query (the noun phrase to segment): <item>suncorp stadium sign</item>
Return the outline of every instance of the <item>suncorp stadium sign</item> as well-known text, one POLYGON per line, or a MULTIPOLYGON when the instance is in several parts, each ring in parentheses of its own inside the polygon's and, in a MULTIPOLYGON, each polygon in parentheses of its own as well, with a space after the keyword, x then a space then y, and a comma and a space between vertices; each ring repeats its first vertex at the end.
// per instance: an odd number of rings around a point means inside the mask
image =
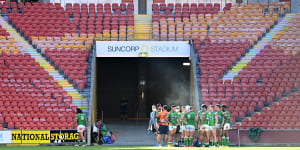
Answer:
POLYGON ((155 41, 156 42, 148 41, 97 41, 96 45, 97 53, 97 57, 190 57, 190 47, 188 43, 189 42, 174 42, 176 41, 171 42, 155 41))

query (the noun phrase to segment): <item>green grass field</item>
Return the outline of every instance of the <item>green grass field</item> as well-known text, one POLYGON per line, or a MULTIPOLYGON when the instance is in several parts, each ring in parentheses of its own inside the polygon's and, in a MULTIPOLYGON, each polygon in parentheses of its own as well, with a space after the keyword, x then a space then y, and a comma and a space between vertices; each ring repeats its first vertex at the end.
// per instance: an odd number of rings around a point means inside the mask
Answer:
POLYGON ((173 149, 177 150, 181 150, 200 149, 206 149, 215 150, 213 149, 220 150, 300 150, 300 147, 240 147, 220 148, 201 148, 197 147, 193 148, 183 148, 171 147, 173 148, 163 147, 159 148, 147 146, 90 146, 84 147, 64 146, 17 146, 19 147, 13 146, 0 146, 0 150, 82 150, 80 149, 85 150, 132 150, 139 149, 144 150, 142 149, 149 150, 155 150, 159 149, 166 150, 173 150, 173 149))

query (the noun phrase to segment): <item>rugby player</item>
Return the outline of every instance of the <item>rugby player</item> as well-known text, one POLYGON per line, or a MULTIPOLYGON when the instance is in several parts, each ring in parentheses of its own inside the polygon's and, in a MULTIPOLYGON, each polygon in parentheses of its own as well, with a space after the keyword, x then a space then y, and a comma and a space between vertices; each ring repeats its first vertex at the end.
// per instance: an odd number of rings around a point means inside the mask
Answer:
POLYGON ((87 127, 88 123, 87 119, 86 114, 83 113, 81 109, 77 108, 77 112, 76 119, 75 117, 72 127, 73 129, 75 125, 77 122, 77 131, 79 134, 78 140, 76 145, 74 146, 79 146, 80 144, 80 140, 82 140, 83 144, 82 146, 86 146, 86 140, 84 136, 84 131, 87 130, 88 126, 87 127))
POLYGON ((158 145, 155 146, 162 146, 158 143, 160 143, 162 136, 163 138, 163 146, 166 146, 168 140, 169 126, 168 128, 169 122, 168 118, 169 112, 166 110, 168 109, 167 105, 164 105, 163 107, 163 111, 156 115, 157 118, 160 118, 159 123, 158 133, 157 140, 158 145))
POLYGON ((212 104, 211 106, 210 104, 208 113, 210 132, 210 136, 209 138, 211 142, 211 146, 214 147, 216 146, 216 140, 217 142, 216 134, 216 130, 218 121, 218 117, 216 112, 214 112, 214 108, 212 104))
POLYGON ((209 145, 209 130, 208 117, 207 107, 204 103, 201 108, 202 108, 202 119, 200 125, 200 138, 199 142, 201 142, 201 145, 204 146, 208 147, 209 145))
POLYGON ((215 111, 217 114, 218 118, 217 129, 216 128, 217 134, 217 146, 222 146, 221 142, 222 136, 222 126, 221 128, 222 120, 222 116, 221 105, 217 104, 215 107, 215 111))
POLYGON ((177 106, 176 109, 176 111, 178 115, 179 120, 179 124, 177 126, 175 134, 175 143, 176 141, 175 146, 180 146, 177 144, 181 141, 178 140, 178 136, 180 139, 180 131, 181 117, 180 106, 177 106))
POLYGON ((184 120, 182 121, 184 121, 186 125, 185 129, 186 127, 186 135, 184 141, 185 148, 186 147, 193 147, 193 136, 195 129, 195 122, 197 122, 197 118, 194 112, 190 110, 190 106, 188 104, 185 108, 186 112, 184 116, 184 120))
POLYGON ((187 112, 185 110, 185 106, 183 106, 181 107, 180 122, 180 138, 181 136, 180 140, 181 142, 179 143, 183 144, 184 142, 185 135, 186 133, 185 134, 186 128, 185 129, 186 125, 183 121, 185 112, 187 112))
POLYGON ((222 140, 223 146, 229 146, 229 138, 228 131, 230 128, 230 113, 231 112, 227 111, 226 105, 222 105, 222 116, 223 116, 222 120, 223 122, 221 126, 223 127, 223 135, 222 140))
POLYGON ((149 122, 148 131, 152 131, 152 132, 154 135, 155 141, 157 141, 157 128, 158 130, 157 126, 158 127, 157 123, 155 119, 156 119, 155 115, 156 109, 156 105, 152 105, 152 112, 150 113, 150 117, 149 122))
POLYGON ((173 139, 175 135, 175 133, 177 129, 177 124, 178 126, 180 121, 178 113, 176 111, 176 106, 174 105, 171 106, 171 111, 170 111, 168 116, 169 124, 169 129, 170 133, 169 138, 168 147, 173 147, 172 143, 173 141, 173 139))

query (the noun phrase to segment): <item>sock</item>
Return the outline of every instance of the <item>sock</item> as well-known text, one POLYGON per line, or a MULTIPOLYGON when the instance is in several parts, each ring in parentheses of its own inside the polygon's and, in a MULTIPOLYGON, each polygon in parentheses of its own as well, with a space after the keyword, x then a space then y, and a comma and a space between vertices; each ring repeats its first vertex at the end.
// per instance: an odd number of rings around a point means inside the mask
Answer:
POLYGON ((193 137, 189 137, 189 146, 193 146, 193 137))
POLYGON ((226 146, 229 146, 229 137, 226 137, 226 146))
POLYGON ((186 136, 184 139, 184 145, 187 146, 188 144, 188 138, 186 136))
POLYGON ((86 145, 86 141, 84 140, 83 139, 83 144, 86 145))
POLYGON ((217 146, 217 141, 215 141, 214 144, 214 146, 217 146))
POLYGON ((77 143, 78 146, 80 144, 80 140, 78 140, 77 143))
POLYGON ((172 145, 172 142, 168 142, 168 145, 172 145))
POLYGON ((205 143, 205 147, 208 147, 209 145, 209 143, 205 143))
POLYGON ((221 140, 221 145, 224 146, 225 146, 225 137, 223 136, 221 140))

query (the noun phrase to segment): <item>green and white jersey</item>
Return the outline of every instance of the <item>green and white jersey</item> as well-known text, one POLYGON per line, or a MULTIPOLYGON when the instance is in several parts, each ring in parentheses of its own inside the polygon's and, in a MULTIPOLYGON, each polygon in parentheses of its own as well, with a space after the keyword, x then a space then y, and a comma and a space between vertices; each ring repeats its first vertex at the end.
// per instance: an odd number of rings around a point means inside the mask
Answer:
POLYGON ((83 113, 79 113, 76 115, 77 125, 81 125, 86 126, 86 118, 87 118, 85 114, 83 113))
POLYGON ((222 117, 223 115, 222 121, 225 121, 225 117, 226 115, 227 119, 225 123, 230 123, 230 112, 226 110, 227 111, 223 111, 222 113, 222 117))
POLYGON ((216 121, 215 116, 216 118, 217 114, 216 112, 208 112, 209 126, 215 126, 216 121))
POLYGON ((199 111, 198 114, 198 119, 199 125, 201 123, 202 119, 202 111, 199 111))
POLYGON ((217 113, 218 117, 218 124, 222 124, 223 114, 222 116, 222 111, 218 111, 217 113))
POLYGON ((171 112, 173 111, 169 112, 169 114, 168 119, 169 117, 169 122, 173 124, 173 126, 176 126, 178 121, 179 114, 176 112, 171 112))
POLYGON ((202 113, 203 125, 208 125, 209 121, 209 120, 208 116, 209 118, 208 113, 207 111, 203 111, 202 113))
POLYGON ((183 121, 184 117, 186 112, 181 112, 180 115, 180 125, 185 126, 186 125, 183 121))
POLYGON ((187 125, 195 125, 195 113, 191 111, 188 112, 184 115, 186 119, 187 125))

